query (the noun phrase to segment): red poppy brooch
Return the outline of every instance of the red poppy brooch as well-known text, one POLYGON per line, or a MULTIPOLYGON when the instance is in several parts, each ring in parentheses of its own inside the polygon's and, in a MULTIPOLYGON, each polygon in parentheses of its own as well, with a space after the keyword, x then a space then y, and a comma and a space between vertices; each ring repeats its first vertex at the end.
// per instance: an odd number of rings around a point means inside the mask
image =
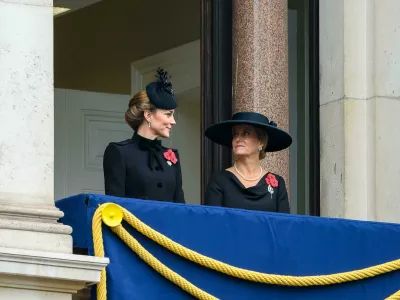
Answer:
POLYGON ((268 191, 271 195, 271 199, 274 192, 274 188, 278 187, 278 181, 275 176, 274 174, 269 173, 265 179, 268 186, 268 191))
POLYGON ((170 149, 169 149, 163 153, 164 157, 167 161, 168 165, 171 166, 172 164, 176 164, 178 162, 178 158, 177 160, 175 153, 170 149))

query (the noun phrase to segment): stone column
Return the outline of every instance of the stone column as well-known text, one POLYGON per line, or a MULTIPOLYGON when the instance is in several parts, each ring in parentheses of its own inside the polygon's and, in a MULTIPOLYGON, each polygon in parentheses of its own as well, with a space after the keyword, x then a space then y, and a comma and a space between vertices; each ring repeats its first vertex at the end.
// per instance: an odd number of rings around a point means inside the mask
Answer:
POLYGON ((320 1, 320 42, 321 84, 320 92, 321 110, 321 212, 324 216, 341 217, 356 219, 400 222, 400 205, 397 200, 400 190, 398 183, 400 179, 400 162, 398 154, 400 147, 400 139, 395 130, 400 127, 400 115, 399 86, 400 66, 397 62, 400 58, 400 21, 396 13, 400 7, 400 2, 395 0, 367 0, 341 1, 324 0, 320 1))
POLYGON ((344 177, 345 191, 345 217, 350 218, 376 220, 375 211, 375 107, 374 62, 374 1, 357 0, 355 1, 344 1, 344 93, 345 97, 344 104, 344 123, 345 133, 344 137, 345 161, 344 177))
POLYGON ((375 194, 376 220, 383 221, 400 223, 400 201, 398 200, 400 196, 400 135, 398 134, 400 125, 400 19, 397 14, 400 9, 400 1, 394 0, 387 0, 381 1, 375 0, 374 14, 375 32, 374 47, 375 67, 374 71, 375 81, 376 108, 375 115, 375 139, 376 143, 375 156, 376 171, 375 176, 376 189, 375 194))
POLYGON ((72 252, 71 235, 71 228, 55 222, 63 215, 54 205, 54 119, 53 60, 53 17, 51 0, 0 0, 0 138, 0 246, 39 250, 48 250, 66 253, 72 252), (15 230, 18 230, 19 239, 15 239, 15 230))
POLYGON ((99 277, 99 271, 105 264, 107 260, 71 255, 72 247, 71 228, 56 222, 64 214, 54 207, 54 104, 53 75, 53 0, 0 0, 0 261, 1 299, 71 299, 71 294, 84 286, 86 281, 97 282, 99 277))
MULTIPOLYGON (((288 86, 288 57, 287 0, 267 0, 263 1, 247 0, 233 0, 233 91, 234 111, 253 111, 262 113, 284 130, 289 130, 288 86)), ((289 182, 289 150, 268 154, 263 164, 267 169, 283 176, 287 183, 289 182)))
POLYGON ((344 26, 344 1, 320 0, 320 14, 319 18, 320 26, 320 146, 321 184, 320 188, 321 192, 321 215, 333 217, 344 217, 345 212, 344 197, 344 117, 344 26))

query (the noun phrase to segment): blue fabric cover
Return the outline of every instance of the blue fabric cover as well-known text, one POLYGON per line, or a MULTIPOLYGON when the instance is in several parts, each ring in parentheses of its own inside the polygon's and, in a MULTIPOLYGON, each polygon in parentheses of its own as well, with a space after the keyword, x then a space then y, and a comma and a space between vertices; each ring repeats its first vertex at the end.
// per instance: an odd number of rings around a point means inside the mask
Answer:
POLYGON ((89 235, 89 231, 91 230, 88 226, 88 219, 87 212, 88 212, 86 203, 89 199, 89 195, 83 194, 73 196, 63 199, 55 201, 55 206, 64 212, 64 217, 60 219, 60 223, 71 226, 73 230, 72 235, 74 248, 88 248, 88 238, 92 238, 89 235))
MULTIPOLYGON (((88 247, 92 256, 93 250, 91 231, 91 219, 99 203, 114 202, 124 207, 150 226, 179 243, 198 252, 235 266, 268 273, 291 275, 309 275, 328 274, 353 270, 367 267, 400 258, 400 225, 394 224, 313 217, 249 211, 230 209, 118 198, 100 195, 87 195, 88 199, 87 208, 84 204, 86 196, 80 195, 59 201, 56 205, 65 212, 64 222, 74 228, 74 245, 81 248, 88 247), (83 227, 84 219, 87 227, 83 227)), ((125 228, 151 253, 170 268, 200 288, 221 299, 383 299, 400 289, 400 272, 394 272, 371 279, 326 287, 296 288, 253 283, 237 279, 206 269, 172 254, 124 224, 125 228)), ((108 300, 153 299, 192 299, 192 297, 170 282, 148 266, 139 258, 116 236, 108 228, 104 228, 103 233, 106 255, 111 261, 107 269, 108 300)))

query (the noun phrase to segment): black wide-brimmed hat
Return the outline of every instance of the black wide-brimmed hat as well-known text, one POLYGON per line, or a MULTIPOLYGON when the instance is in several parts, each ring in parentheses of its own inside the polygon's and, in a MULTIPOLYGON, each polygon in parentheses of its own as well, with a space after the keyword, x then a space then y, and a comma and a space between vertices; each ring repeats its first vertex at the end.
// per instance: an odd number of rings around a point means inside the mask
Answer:
POLYGON ((168 74, 164 69, 158 68, 156 78, 158 79, 154 82, 152 82, 146 86, 146 92, 148 96, 151 103, 160 109, 176 109, 177 105, 174 93, 171 82, 168 79, 168 74))
POLYGON ((238 112, 232 116, 232 119, 220 122, 212 125, 206 129, 205 135, 214 142, 223 146, 232 147, 232 126, 240 124, 248 124, 265 130, 268 135, 268 142, 265 151, 268 152, 274 152, 282 150, 289 147, 292 142, 292 137, 285 131, 278 128, 276 123, 272 122, 268 118, 261 114, 253 112, 238 112))

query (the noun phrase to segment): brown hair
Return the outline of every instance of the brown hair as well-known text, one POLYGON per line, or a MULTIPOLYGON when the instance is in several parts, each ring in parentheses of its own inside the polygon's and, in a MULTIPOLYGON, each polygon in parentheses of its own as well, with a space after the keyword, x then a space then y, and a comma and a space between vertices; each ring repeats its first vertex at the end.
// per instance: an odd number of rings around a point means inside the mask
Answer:
POLYGON ((133 96, 133 97, 129 102, 128 108, 125 114, 125 120, 128 125, 135 131, 137 131, 140 125, 145 121, 144 113, 147 109, 152 112, 155 112, 157 108, 151 103, 146 92, 147 91, 140 91, 133 96))
POLYGON ((268 135, 266 131, 266 130, 259 128, 260 127, 255 127, 255 131, 258 138, 263 144, 262 149, 259 153, 259 159, 261 160, 265 158, 266 157, 266 153, 265 150, 267 146, 268 140, 268 135))

